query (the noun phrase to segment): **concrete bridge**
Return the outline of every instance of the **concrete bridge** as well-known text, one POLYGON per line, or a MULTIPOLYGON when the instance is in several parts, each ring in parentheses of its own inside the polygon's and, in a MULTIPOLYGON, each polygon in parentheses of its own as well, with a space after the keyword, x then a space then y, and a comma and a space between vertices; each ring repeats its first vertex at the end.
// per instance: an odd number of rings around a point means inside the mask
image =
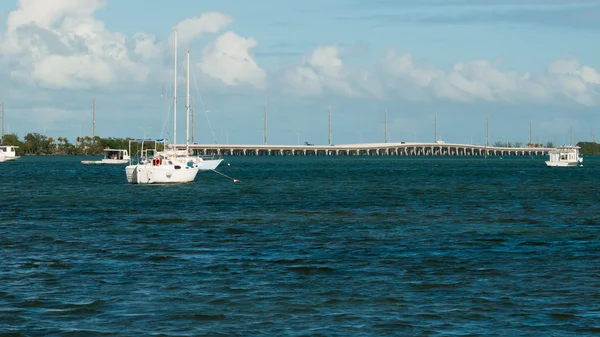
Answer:
MULTIPOLYGON (((336 145, 266 145, 222 144, 190 144, 189 146, 196 154, 205 155, 232 155, 255 156, 271 155, 290 156, 324 155, 347 156, 367 155, 386 156, 537 156, 546 155, 554 148, 530 148, 498 147, 479 145, 444 143, 429 143, 401 142, 399 143, 371 143, 336 145)), ((185 149, 185 144, 177 144, 176 149, 185 149)))

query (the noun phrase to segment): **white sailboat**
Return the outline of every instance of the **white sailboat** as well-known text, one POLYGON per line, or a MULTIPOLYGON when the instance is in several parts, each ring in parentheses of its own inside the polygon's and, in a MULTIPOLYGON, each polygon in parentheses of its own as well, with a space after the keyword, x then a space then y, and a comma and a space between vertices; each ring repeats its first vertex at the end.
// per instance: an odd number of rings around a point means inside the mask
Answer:
MULTIPOLYGON (((174 91, 174 103, 173 107, 174 119, 174 133, 171 151, 170 150, 168 156, 173 160, 181 163, 187 165, 188 162, 192 162, 199 165, 200 171, 210 171, 215 170, 224 159, 207 159, 200 156, 193 156, 189 148, 190 112, 191 105, 190 102, 190 52, 188 51, 186 55, 186 137, 186 146, 185 150, 176 150, 177 136, 176 114, 177 98, 177 71, 175 68, 174 91)), ((175 59, 177 59, 177 30, 174 31, 175 37, 174 41, 175 43, 175 59)))
MULTIPOLYGON (((126 169, 126 175, 129 183, 138 184, 151 184, 184 183, 192 182, 200 169, 200 165, 206 161, 199 157, 194 157, 189 154, 189 110, 190 106, 189 101, 189 51, 187 54, 187 77, 186 110, 187 119, 186 122, 186 152, 176 151, 175 147, 177 126, 176 125, 177 85, 177 30, 174 31, 174 60, 174 128, 173 143, 169 151, 164 140, 149 140, 143 139, 129 142, 129 151, 131 154, 131 147, 132 143, 141 143, 141 154, 137 163, 134 164, 132 159, 126 169), (144 149, 144 145, 148 143, 155 145, 152 149, 148 148, 144 149), (162 143, 163 148, 162 151, 158 151, 158 146, 162 143)), ((209 163, 203 167, 214 166, 215 169, 222 160, 216 160, 219 162, 213 163, 209 163)))
POLYGON ((191 161, 184 163, 181 157, 175 159, 175 156, 171 157, 167 152, 158 152, 158 145, 165 145, 165 141, 162 139, 153 140, 143 139, 137 140, 130 140, 129 145, 130 150, 133 143, 137 143, 141 144, 140 156, 137 163, 133 164, 133 158, 130 163, 126 168, 126 175, 128 183, 137 184, 157 184, 180 183, 188 183, 194 180, 199 170, 199 165, 191 161), (144 148, 149 142, 153 147, 144 148))

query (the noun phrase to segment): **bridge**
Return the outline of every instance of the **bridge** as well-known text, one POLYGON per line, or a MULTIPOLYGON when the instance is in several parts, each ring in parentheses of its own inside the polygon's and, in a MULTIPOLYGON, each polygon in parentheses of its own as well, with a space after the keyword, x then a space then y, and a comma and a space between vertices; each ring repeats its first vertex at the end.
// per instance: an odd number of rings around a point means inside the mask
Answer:
MULTIPOLYGON (((317 156, 321 155, 330 156, 367 156, 371 155, 380 156, 536 156, 547 155, 553 148, 527 147, 523 148, 507 147, 496 147, 483 145, 457 144, 441 142, 433 143, 402 142, 398 143, 370 143, 335 145, 269 145, 219 144, 190 144, 189 148, 195 153, 201 155, 220 155, 253 156, 275 155, 284 156, 317 156)), ((176 144, 175 146, 179 151, 186 148, 186 144, 176 144)))

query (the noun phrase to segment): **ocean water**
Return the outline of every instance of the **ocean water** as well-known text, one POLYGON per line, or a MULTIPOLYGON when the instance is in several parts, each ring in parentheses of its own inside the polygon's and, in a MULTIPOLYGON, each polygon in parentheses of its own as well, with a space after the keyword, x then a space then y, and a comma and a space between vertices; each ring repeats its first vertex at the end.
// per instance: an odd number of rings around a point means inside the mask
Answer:
POLYGON ((546 168, 542 158, 508 158, 280 157, 227 157, 220 171, 243 182, 237 183, 212 172, 200 173, 193 184, 162 186, 127 185, 123 166, 80 165, 81 157, 23 157, 19 162, 0 163, 0 336, 498 336, 587 336, 600 333, 600 195, 598 191, 600 158, 585 158, 584 168, 546 168))

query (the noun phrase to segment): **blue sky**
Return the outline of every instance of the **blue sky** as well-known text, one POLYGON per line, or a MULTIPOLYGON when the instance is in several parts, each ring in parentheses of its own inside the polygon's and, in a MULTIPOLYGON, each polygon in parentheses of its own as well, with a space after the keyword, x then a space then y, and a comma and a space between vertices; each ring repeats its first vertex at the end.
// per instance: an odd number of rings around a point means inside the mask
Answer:
POLYGON ((600 30, 600 0, 412 0, 245 1, 237 0, 179 1, 105 0, 26 0, 0 2, 0 68, 5 75, 0 80, 0 94, 6 103, 6 130, 23 136, 29 132, 40 132, 54 137, 65 136, 72 140, 79 135, 91 135, 91 97, 97 97, 97 130, 100 137, 172 136, 172 56, 170 38, 174 27, 179 27, 178 142, 185 141, 185 106, 184 51, 191 50, 192 94, 196 107, 195 143, 262 143, 263 103, 268 105, 269 144, 327 143, 327 107, 332 106, 332 132, 334 144, 383 141, 384 112, 387 108, 391 141, 433 141, 434 113, 438 114, 438 133, 444 141, 482 143, 485 139, 485 122, 489 117, 491 141, 529 141, 529 122, 533 121, 534 141, 568 142, 571 127, 576 140, 590 140, 597 131, 600 79, 596 38, 600 30))

